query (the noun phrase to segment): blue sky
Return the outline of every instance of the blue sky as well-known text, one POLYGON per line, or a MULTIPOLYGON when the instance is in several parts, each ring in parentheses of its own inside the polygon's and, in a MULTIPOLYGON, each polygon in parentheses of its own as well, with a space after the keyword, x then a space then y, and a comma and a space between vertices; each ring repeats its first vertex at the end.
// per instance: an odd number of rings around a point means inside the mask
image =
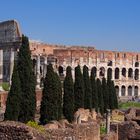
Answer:
POLYGON ((27 35, 30 39, 34 39, 43 41, 47 43, 53 44, 76 45, 81 45, 94 46, 98 49, 106 50, 127 51, 140 51, 140 0, 1 0, 0 3, 0 21, 11 19, 15 19, 19 21, 22 32, 27 35))

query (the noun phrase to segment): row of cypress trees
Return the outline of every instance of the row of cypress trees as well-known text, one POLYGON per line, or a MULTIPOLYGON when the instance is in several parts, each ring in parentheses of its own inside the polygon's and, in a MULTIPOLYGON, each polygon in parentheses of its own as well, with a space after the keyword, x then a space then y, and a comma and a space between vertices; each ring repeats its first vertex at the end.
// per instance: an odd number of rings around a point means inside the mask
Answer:
POLYGON ((20 121, 25 123, 29 121, 30 120, 34 120, 36 108, 36 95, 35 93, 36 79, 34 75, 32 66, 31 53, 29 47, 29 42, 27 37, 23 35, 22 38, 22 44, 19 50, 17 58, 17 61, 15 61, 14 66, 12 77, 11 81, 12 81, 11 87, 7 97, 6 108, 4 116, 4 119, 7 120, 20 121))
POLYGON ((70 121, 74 120, 73 119, 73 113, 79 108, 80 108, 90 109, 95 108, 97 112, 98 110, 102 115, 107 112, 105 111, 108 109, 113 109, 118 108, 118 102, 114 84, 114 83, 109 76, 107 80, 104 77, 101 82, 100 79, 97 78, 96 80, 95 75, 93 68, 91 71, 91 76, 89 77, 88 67, 85 65, 83 68, 83 75, 80 68, 80 66, 77 66, 75 69, 75 81, 73 85, 73 81, 71 73, 71 67, 69 66, 67 67, 65 80, 64 81, 64 95, 63 112, 65 117, 70 121))

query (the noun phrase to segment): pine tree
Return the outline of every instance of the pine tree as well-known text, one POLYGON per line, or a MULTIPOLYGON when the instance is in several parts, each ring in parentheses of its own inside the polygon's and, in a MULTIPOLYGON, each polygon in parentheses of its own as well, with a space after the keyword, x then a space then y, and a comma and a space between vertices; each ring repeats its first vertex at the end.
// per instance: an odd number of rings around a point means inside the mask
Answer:
POLYGON ((40 120, 41 124, 45 124, 50 121, 53 120, 59 120, 61 118, 62 112, 62 92, 61 83, 59 78, 57 74, 55 73, 51 64, 50 63, 47 67, 47 72, 44 82, 44 86, 42 96, 41 106, 40 111, 40 120))
POLYGON ((96 84, 97 82, 97 87, 98 101, 98 105, 100 113, 103 115, 104 111, 104 103, 102 89, 101 82, 99 78, 97 78, 96 84))
POLYGON ((66 118, 69 122, 72 122, 74 114, 74 86, 72 77, 71 68, 69 65, 66 70, 66 76, 64 82, 64 89, 63 104, 63 113, 66 118))
POLYGON ((95 76, 94 70, 92 68, 91 73, 91 77, 90 78, 91 82, 92 94, 92 108, 95 108, 96 111, 98 111, 98 100, 97 87, 95 76))
POLYGON ((76 68, 75 66, 75 77, 74 90, 75 104, 75 111, 77 111, 79 107, 80 108, 84 108, 84 85, 83 76, 81 72, 81 71, 79 64, 76 68))
POLYGON ((36 81, 35 77, 33 73, 33 69, 32 65, 31 54, 29 47, 29 42, 27 37, 23 35, 22 38, 22 44, 19 51, 18 56, 18 69, 19 75, 21 86, 21 100, 19 116, 19 121, 24 122, 28 122, 30 120, 34 120, 36 108, 36 95, 35 91, 36 81))
POLYGON ((104 103, 104 112, 108 111, 106 110, 109 109, 109 101, 108 88, 107 83, 105 78, 103 78, 102 81, 102 90, 104 103))
POLYGON ((85 64, 83 68, 83 73, 84 87, 85 96, 84 97, 84 108, 86 109, 90 109, 91 111, 92 107, 92 93, 90 92, 92 92, 90 79, 89 76, 88 68, 85 64))
POLYGON ((8 94, 8 97, 6 103, 6 110, 4 115, 4 119, 7 120, 18 121, 18 118, 20 109, 20 105, 21 97, 20 99, 21 92, 20 81, 18 72, 17 67, 17 65, 15 61, 14 66, 12 77, 12 82, 10 90, 8 94))

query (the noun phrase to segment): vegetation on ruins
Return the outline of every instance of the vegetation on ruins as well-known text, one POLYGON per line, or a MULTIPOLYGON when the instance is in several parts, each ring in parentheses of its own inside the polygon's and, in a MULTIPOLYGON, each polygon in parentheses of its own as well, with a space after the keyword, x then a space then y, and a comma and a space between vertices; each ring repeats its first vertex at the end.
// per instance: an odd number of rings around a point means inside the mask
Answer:
POLYGON ((74 90, 75 104, 75 111, 77 111, 79 107, 80 108, 84 108, 84 86, 83 75, 82 75, 80 66, 78 65, 79 66, 75 67, 75 77, 74 90))
POLYGON ((83 68, 83 73, 84 87, 84 94, 85 92, 84 99, 84 108, 86 109, 90 109, 91 111, 92 107, 92 93, 91 84, 89 76, 89 70, 87 66, 85 64, 83 68))
POLYGON ((66 76, 64 80, 64 84, 62 85, 64 85, 64 89, 63 102, 63 113, 66 119, 70 122, 72 122, 74 114, 74 86, 72 77, 71 68, 69 65, 66 70, 66 76))
POLYGON ((140 108, 140 102, 128 101, 130 102, 123 102, 119 103, 118 107, 119 105, 119 109, 123 109, 134 108, 132 107, 136 108, 140 108))
POLYGON ((98 100, 97 87, 96 83, 95 74, 93 69, 91 69, 91 75, 90 79, 91 83, 92 95, 92 108, 95 108, 96 111, 98 111, 98 100))
POLYGON ((101 114, 103 115, 104 111, 104 104, 103 93, 102 86, 101 82, 99 78, 98 77, 96 81, 97 85, 97 89, 98 99, 98 107, 101 114))
POLYGON ((62 89, 60 80, 57 74, 55 73, 51 64, 50 63, 47 67, 47 72, 44 82, 44 86, 42 96, 41 106, 40 111, 40 122, 41 124, 45 124, 50 121, 53 120, 59 120, 61 118, 62 112, 62 89))
POLYGON ((17 68, 17 65, 15 61, 12 77, 12 84, 10 90, 8 94, 6 105, 6 111, 5 109, 4 119, 7 120, 18 121, 19 112, 20 110, 21 92, 21 88, 19 76, 17 68))
POLYGON ((29 42, 27 37, 23 35, 22 38, 22 44, 19 50, 18 55, 18 69, 19 75, 21 86, 21 92, 20 109, 19 116, 18 120, 22 122, 28 122, 30 120, 34 120, 36 108, 36 96, 35 91, 36 81, 35 77, 33 73, 32 62, 31 57, 31 53, 29 47, 29 42))
POLYGON ((106 112, 109 107, 109 93, 107 84, 106 80, 107 79, 103 77, 102 82, 102 91, 103 95, 104 107, 104 111, 106 114, 106 112))

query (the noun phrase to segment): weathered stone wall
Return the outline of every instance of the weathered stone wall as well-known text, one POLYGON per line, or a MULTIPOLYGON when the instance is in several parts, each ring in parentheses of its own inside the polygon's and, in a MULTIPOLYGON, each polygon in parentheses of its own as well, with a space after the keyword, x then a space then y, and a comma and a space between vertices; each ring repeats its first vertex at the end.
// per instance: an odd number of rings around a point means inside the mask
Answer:
POLYGON ((73 128, 66 128, 52 129, 48 129, 47 131, 50 135, 49 140, 100 140, 100 129, 99 125, 95 122, 91 122, 93 123, 89 123, 75 124, 74 123, 73 128))
POLYGON ((117 135, 117 134, 113 132, 109 132, 111 133, 104 135, 105 136, 101 137, 101 140, 118 140, 117 135))
POLYGON ((140 127, 136 122, 132 121, 128 121, 118 124, 112 124, 111 126, 111 130, 116 132, 117 134, 118 132, 118 140, 140 140, 140 127))
POLYGON ((4 121, 6 122, 1 122, 0 125, 0 140, 30 140, 34 139, 35 140, 46 140, 46 138, 41 134, 43 133, 40 133, 34 129, 22 123, 9 121, 4 121))
POLYGON ((100 132, 99 125, 96 123, 85 123, 78 125, 73 125, 73 128, 57 129, 48 129, 47 128, 46 133, 41 133, 34 129, 24 124, 17 122, 8 121, 4 122, 1 122, 0 125, 0 140, 18 140, 16 139, 23 140, 33 140, 31 139, 38 140, 100 140, 100 132))

